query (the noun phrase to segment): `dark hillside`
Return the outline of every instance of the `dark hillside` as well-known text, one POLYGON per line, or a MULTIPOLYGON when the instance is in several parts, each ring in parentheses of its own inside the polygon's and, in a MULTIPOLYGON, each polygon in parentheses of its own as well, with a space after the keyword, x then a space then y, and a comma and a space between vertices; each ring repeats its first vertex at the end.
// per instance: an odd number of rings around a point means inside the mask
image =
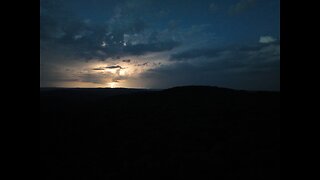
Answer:
POLYGON ((40 90, 40 148, 41 170, 44 176, 40 179, 138 179, 145 177, 152 179, 162 178, 177 179, 211 179, 217 177, 224 179, 238 179, 242 178, 261 179, 280 179, 280 92, 256 92, 242 91, 213 87, 190 86, 188 87, 180 87, 159 91, 120 89, 90 89, 82 90, 76 89, 40 90))

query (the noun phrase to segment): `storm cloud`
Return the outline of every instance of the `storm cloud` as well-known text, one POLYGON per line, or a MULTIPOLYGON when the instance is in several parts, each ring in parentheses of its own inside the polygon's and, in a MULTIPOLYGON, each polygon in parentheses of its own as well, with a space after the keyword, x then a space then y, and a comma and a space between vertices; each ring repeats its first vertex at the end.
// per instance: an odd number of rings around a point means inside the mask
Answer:
POLYGON ((142 18, 143 14, 137 12, 131 13, 139 7, 125 3, 122 7, 114 7, 112 16, 102 23, 97 23, 93 22, 88 19, 82 19, 77 16, 65 6, 64 1, 56 1, 42 0, 40 8, 40 42, 41 50, 46 51, 53 49, 59 50, 59 53, 63 53, 73 59, 86 59, 84 60, 96 59, 105 60, 110 57, 115 57, 119 58, 123 56, 132 55, 142 55, 149 52, 158 52, 170 50, 178 45, 178 42, 171 40, 160 40, 151 33, 147 34, 143 32, 147 27, 147 23, 142 18), (144 36, 139 36, 140 32, 144 36))
POLYGON ((170 60, 176 62, 174 65, 166 66, 146 72, 143 77, 147 79, 146 81, 151 82, 153 87, 158 85, 156 84, 166 84, 167 88, 175 84, 184 85, 200 84, 198 85, 212 84, 241 89, 245 83, 246 89, 256 90, 261 88, 269 90, 275 90, 279 88, 280 84, 279 75, 280 77, 280 44, 278 43, 266 44, 261 44, 257 43, 250 46, 235 46, 222 48, 202 49, 193 49, 175 54, 171 56, 170 60), (263 79, 266 81, 261 81, 263 79))
POLYGON ((40 0, 40 86, 82 86, 106 87, 109 83, 116 82, 119 86, 132 87, 161 88, 185 84, 217 85, 222 84, 228 87, 274 89, 279 89, 280 49, 279 4, 277 0, 264 1, 256 0, 244 0, 218 1, 206 0, 201 1, 186 0, 182 3, 175 0, 96 0, 92 1, 80 0, 40 0), (261 86, 261 78, 266 85, 261 86))

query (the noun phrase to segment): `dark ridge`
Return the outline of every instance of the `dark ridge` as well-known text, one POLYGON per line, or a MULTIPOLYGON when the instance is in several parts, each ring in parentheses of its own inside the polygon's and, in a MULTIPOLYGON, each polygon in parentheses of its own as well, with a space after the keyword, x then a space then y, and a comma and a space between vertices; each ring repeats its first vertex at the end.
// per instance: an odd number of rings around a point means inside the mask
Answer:
POLYGON ((216 93, 228 93, 237 91, 241 91, 240 90, 236 90, 225 88, 210 86, 182 86, 178 87, 175 87, 167 89, 162 92, 167 93, 174 93, 178 94, 183 93, 188 93, 196 95, 199 93, 202 94, 211 93, 209 94, 216 93))
POLYGON ((171 88, 166 89, 169 90, 181 90, 185 89, 196 90, 209 90, 207 89, 215 90, 228 91, 232 91, 234 90, 229 88, 225 88, 214 86, 193 86, 189 85, 191 86, 179 86, 171 88))
POLYGON ((49 97, 64 98, 68 99, 89 100, 96 100, 103 99, 108 97, 122 95, 140 92, 144 92, 148 90, 142 89, 137 89, 117 88, 40 88, 40 95, 44 97, 49 97))
POLYGON ((243 90, 227 88, 215 86, 179 86, 177 87, 169 88, 163 91, 172 92, 209 92, 213 92, 211 93, 217 92, 215 93, 224 92, 233 92, 250 93, 280 93, 277 91, 265 91, 261 90, 257 91, 251 90, 243 90))
POLYGON ((178 179, 239 179, 280 179, 280 92, 261 92, 234 90, 225 88, 201 86, 187 86, 160 90, 130 89, 40 89, 40 171, 44 174, 42 179, 139 179, 146 176, 153 180, 155 176, 161 179, 167 178, 178 179))

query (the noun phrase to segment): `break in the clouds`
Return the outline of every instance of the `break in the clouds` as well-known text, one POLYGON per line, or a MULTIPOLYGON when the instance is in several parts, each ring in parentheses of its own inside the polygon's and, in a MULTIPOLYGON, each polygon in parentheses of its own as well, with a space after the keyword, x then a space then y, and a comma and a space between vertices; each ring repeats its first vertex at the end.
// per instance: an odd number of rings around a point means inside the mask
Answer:
POLYGON ((186 0, 182 2, 177 0, 92 0, 40 0, 40 86, 79 87, 126 87, 165 88, 173 86, 197 84, 223 86, 233 88, 279 90, 280 50, 279 0, 229 0, 206 0, 200 1, 186 0))

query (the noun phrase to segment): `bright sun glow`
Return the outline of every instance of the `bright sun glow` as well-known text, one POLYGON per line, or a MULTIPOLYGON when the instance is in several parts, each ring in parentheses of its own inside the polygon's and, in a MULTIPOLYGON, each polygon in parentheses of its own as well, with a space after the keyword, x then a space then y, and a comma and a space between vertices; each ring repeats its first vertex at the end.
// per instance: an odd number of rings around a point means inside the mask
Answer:
POLYGON ((145 58, 137 59, 134 57, 124 57, 118 60, 111 59, 107 59, 104 61, 98 60, 94 60, 84 63, 85 62, 80 62, 74 65, 66 67, 61 67, 62 70, 68 68, 68 71, 61 72, 66 78, 70 79, 74 79, 77 81, 72 81, 60 82, 54 86, 69 87, 80 87, 84 88, 88 87, 97 88, 114 88, 143 87, 145 82, 139 80, 141 76, 144 73, 148 71, 159 67, 163 65, 167 65, 172 62, 168 62, 161 58, 157 59, 152 56, 148 56, 145 58))
POLYGON ((112 82, 110 83, 109 84, 110 89, 111 88, 115 88, 116 86, 116 82, 112 82))

